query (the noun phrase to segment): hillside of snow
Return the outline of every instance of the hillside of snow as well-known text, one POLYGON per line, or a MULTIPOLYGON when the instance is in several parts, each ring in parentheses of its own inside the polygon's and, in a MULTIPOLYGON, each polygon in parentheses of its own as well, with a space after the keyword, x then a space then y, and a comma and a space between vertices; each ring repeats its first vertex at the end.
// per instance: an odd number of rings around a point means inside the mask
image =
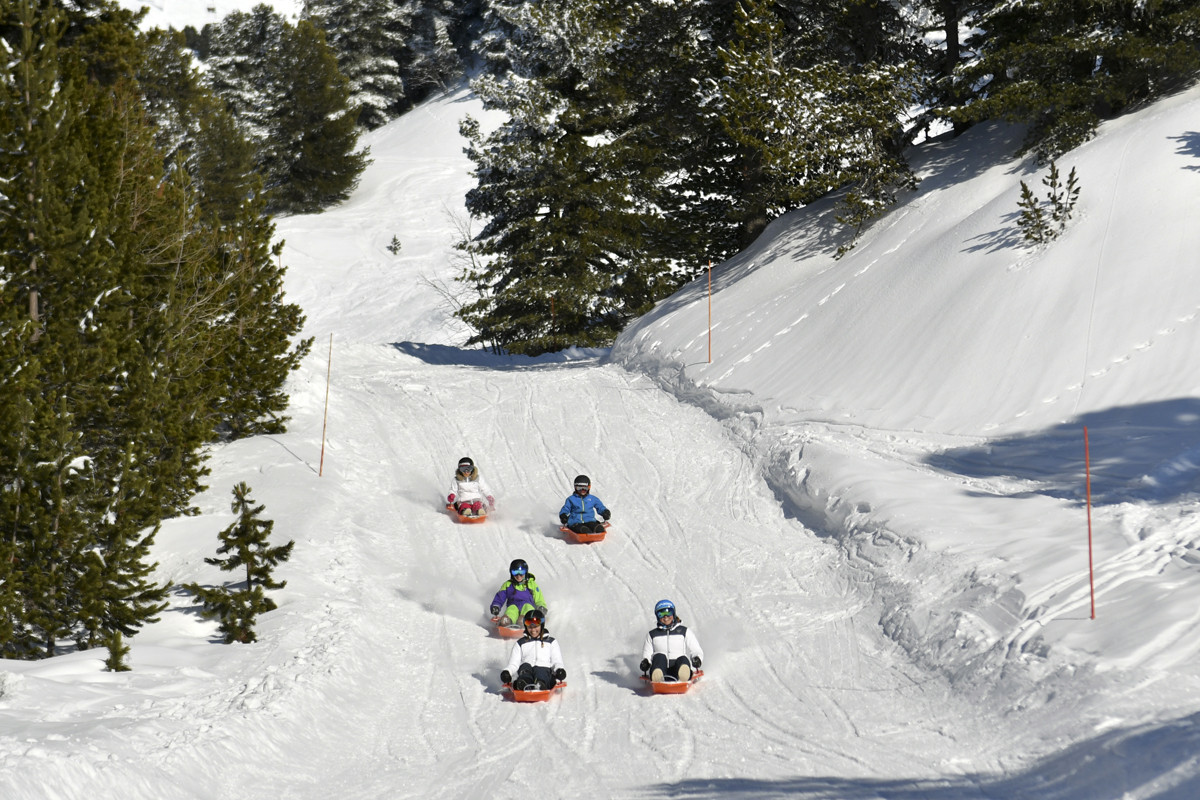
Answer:
POLYGON ((629 328, 610 351, 573 350, 532 360, 461 348, 468 332, 451 315, 462 296, 453 243, 466 225, 462 197, 472 183, 456 125, 465 114, 488 117, 463 89, 434 100, 364 138, 374 159, 353 198, 326 213, 277 220, 290 299, 303 305, 315 347, 293 379, 290 432, 214 448, 200 516, 165 523, 154 550, 161 581, 218 583, 225 577, 206 562, 232 518, 230 487, 247 481, 279 540, 297 542, 254 645, 225 646, 181 591, 159 621, 131 640, 130 673, 104 672, 104 651, 83 651, 40 662, 0 662, 0 798, 345 798, 537 796, 1104 800, 1200 796, 1200 683, 1197 679, 1200 435, 1196 210, 1200 187, 1200 89, 1105 125, 1096 139, 1060 162, 1082 185, 1075 216, 1060 240, 1032 249, 1014 224, 1022 179, 1040 192, 1043 171, 1012 157, 1015 133, 986 126, 917 154, 922 184, 839 261, 831 207, 822 203, 779 219, 752 248, 712 270, 712 336, 707 276, 679 291, 629 328), (516 705, 499 691, 510 644, 491 632, 485 608, 516 557, 527 559, 545 591, 570 684, 547 704, 516 705), (636 675, 642 640, 661 597, 672 598, 705 647, 705 677, 686 696, 649 696, 636 675), (610 536, 595 546, 564 542, 554 517, 580 471, 614 513, 610 536), (495 490, 499 511, 483 526, 456 525, 441 509, 456 460, 470 454, 495 490), (1096 619, 1092 619, 1084 427, 1088 430, 1096 619))

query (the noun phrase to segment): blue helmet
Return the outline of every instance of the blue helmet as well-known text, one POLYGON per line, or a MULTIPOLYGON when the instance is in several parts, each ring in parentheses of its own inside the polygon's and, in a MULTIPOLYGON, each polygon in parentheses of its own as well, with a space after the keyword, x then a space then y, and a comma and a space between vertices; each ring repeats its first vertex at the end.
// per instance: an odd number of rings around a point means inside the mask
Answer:
POLYGON ((675 605, 669 599, 664 599, 655 604, 655 617, 659 620, 666 616, 676 617, 676 612, 675 605))

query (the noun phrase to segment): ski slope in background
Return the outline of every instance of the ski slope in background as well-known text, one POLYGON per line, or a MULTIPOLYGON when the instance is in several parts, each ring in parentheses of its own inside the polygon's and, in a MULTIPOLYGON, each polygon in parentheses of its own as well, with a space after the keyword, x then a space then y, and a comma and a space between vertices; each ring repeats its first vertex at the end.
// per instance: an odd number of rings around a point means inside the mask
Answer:
POLYGON ((779 220, 752 249, 714 270, 713 363, 707 362, 707 282, 686 287, 625 333, 614 349, 509 359, 460 348, 467 331, 449 315, 459 296, 453 250, 471 177, 455 131, 464 113, 488 116, 461 90, 435 100, 365 138, 375 160, 352 199, 324 214, 278 220, 290 299, 304 306, 315 348, 293 380, 290 432, 215 449, 201 516, 166 523, 155 551, 163 581, 222 580, 204 561, 231 520, 229 488, 244 479, 294 553, 254 646, 222 646, 185 595, 132 642, 132 673, 104 673, 102 650, 37 662, 0 662, 0 797, 351 798, 532 796, 902 798, 1190 798, 1200 794, 1197 666, 1198 469, 1196 199, 1200 194, 1200 93, 1191 91, 1114 123, 1071 157, 1082 186, 1078 217, 1061 240, 1040 250, 1021 247, 1014 225, 1020 180, 1040 186, 1032 164, 1010 160, 1012 134, 988 128, 927 150, 922 188, 872 229, 846 259, 831 259, 830 209, 822 204, 779 220), (546 705, 518 706, 499 695, 498 676, 511 645, 489 634, 484 610, 514 557, 527 558, 545 591, 569 672, 569 688, 546 705), (686 697, 647 697, 635 677, 641 642, 659 598, 671 596, 706 648, 705 677, 686 697), (471 454, 496 491, 500 512, 484 526, 456 526, 440 508, 455 460, 471 454), (558 536, 555 514, 579 471, 614 512, 612 533, 600 545, 569 545, 558 536), (1097 618, 1090 620, 1081 427, 1092 441, 1097 618))

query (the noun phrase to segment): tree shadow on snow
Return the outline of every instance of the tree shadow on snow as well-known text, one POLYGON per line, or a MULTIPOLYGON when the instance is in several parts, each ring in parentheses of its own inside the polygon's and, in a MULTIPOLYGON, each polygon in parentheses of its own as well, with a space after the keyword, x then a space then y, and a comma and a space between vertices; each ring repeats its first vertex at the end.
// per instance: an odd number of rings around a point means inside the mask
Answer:
MULTIPOLYGON (((1178 143, 1176 152, 1180 155, 1197 159, 1200 159, 1200 132, 1194 131, 1189 131, 1177 136, 1167 137, 1178 143)), ((1200 171, 1200 165, 1186 165, 1185 169, 1193 171, 1200 171)))
POLYGON ((1194 714, 1177 720, 1112 730, 1031 763, 1028 768, 1003 775, 972 774, 932 778, 853 778, 810 776, 772 780, 730 778, 689 780, 649 787, 656 796, 681 798, 736 797, 785 797, 818 800, 975 800, 982 798, 1041 798, 1057 800, 1114 800, 1135 795, 1146 800, 1189 800, 1200 796, 1200 767, 1194 755, 1200 751, 1200 715, 1194 714))
POLYGON ((610 351, 605 348, 586 348, 572 347, 562 351, 535 356, 496 354, 484 349, 468 349, 446 345, 411 342, 396 342, 391 345, 400 352, 418 359, 428 364, 476 367, 494 370, 514 370, 555 369, 589 367, 603 360, 610 351))
POLYGON ((1020 212, 1012 212, 1002 215, 1002 226, 974 237, 968 240, 975 243, 964 248, 963 252, 976 252, 981 251, 994 252, 1004 249, 1010 249, 1027 245, 1024 235, 1018 226, 1017 221, 1020 216, 1020 212))
POLYGON ((1023 488, 1012 493, 1032 493, 1084 503, 1086 495, 1083 427, 1087 426, 1090 452, 1092 504, 1105 505, 1131 501, 1158 503, 1176 502, 1200 490, 1200 398, 1187 397, 1118 407, 1089 413, 1051 428, 989 441, 983 444, 949 449, 931 456, 925 461, 939 470, 976 478, 1011 478, 1025 483, 1023 488))

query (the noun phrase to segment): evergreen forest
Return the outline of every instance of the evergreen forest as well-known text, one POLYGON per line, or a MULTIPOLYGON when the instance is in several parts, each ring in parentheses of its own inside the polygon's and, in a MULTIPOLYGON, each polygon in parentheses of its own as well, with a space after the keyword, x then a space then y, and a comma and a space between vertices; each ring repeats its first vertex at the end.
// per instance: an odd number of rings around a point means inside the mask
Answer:
POLYGON ((156 582, 150 552, 161 521, 194 511, 190 500, 204 488, 206 449, 217 443, 285 429, 287 378, 308 352, 301 309, 285 301, 273 215, 317 212, 349 197, 371 156, 359 137, 463 79, 506 121, 492 131, 467 117, 460 126, 476 183, 465 200, 479 231, 456 244, 464 254, 462 319, 476 332, 469 343, 531 356, 572 346, 608 346, 626 324, 705 269, 748 246, 778 215, 833 194, 843 228, 840 252, 917 182, 906 157, 915 143, 995 119, 1024 126, 1023 150, 1046 164, 1090 138, 1100 123, 1192 82, 1200 65, 1200 0, 1133 2, 949 0, 309 0, 294 20, 263 4, 194 30, 150 30, 113 0, 0 0, 0 369, 0 657, 33 658, 124 641, 161 612, 169 587, 156 582))

